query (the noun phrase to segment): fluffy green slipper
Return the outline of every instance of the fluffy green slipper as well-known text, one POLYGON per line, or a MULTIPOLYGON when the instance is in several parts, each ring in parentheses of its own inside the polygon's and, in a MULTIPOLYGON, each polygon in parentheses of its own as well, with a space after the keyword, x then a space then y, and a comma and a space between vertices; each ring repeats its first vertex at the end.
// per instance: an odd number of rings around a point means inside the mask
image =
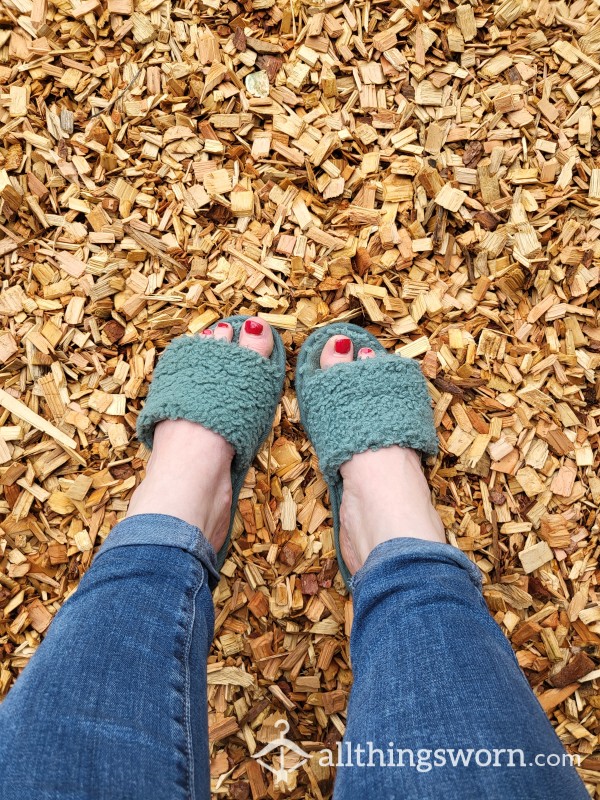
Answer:
POLYGON ((250 465, 270 431, 282 390, 285 374, 285 349, 279 334, 273 329, 274 348, 269 359, 252 350, 234 345, 247 316, 236 316, 225 319, 233 327, 233 342, 207 337, 183 335, 171 342, 162 355, 156 367, 146 401, 137 421, 137 436, 147 447, 152 448, 155 425, 164 419, 185 419, 199 423, 222 436, 233 446, 235 453, 231 467, 233 496, 230 523, 227 539, 217 555, 217 570, 221 569, 226 557, 239 494, 250 465))
POLYGON ((344 485, 338 468, 355 454, 394 445, 412 448, 430 456, 437 453, 438 444, 429 394, 419 364, 415 361, 390 354, 376 338, 362 328, 348 323, 333 323, 312 333, 302 346, 297 363, 295 383, 302 423, 317 453, 320 468, 328 485, 333 514, 335 542, 339 568, 345 583, 349 586, 351 575, 342 557, 339 545, 339 513, 344 485), (353 341, 355 355, 362 347, 371 348, 376 354, 374 358, 337 364, 326 370, 320 368, 320 357, 325 343, 333 335, 345 335, 353 341))

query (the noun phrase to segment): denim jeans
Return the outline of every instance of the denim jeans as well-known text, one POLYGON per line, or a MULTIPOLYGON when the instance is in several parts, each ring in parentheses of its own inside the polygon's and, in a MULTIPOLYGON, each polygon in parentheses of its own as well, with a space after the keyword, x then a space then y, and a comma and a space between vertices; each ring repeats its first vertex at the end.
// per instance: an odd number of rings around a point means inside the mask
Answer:
MULTIPOLYGON (((38 649, 0 708, 0 800, 203 800, 210 797, 206 665, 215 620, 210 590, 217 580, 214 552, 197 528, 171 516, 142 515, 126 519, 112 531, 76 591, 61 608, 38 649)), ((564 750, 516 662, 509 643, 490 616, 481 595, 479 571, 462 553, 448 545, 404 538, 379 545, 353 579, 355 617, 350 641, 354 676, 344 743, 332 762, 352 765, 338 767, 334 797, 338 800, 365 798, 432 800, 587 800, 587 793, 573 766, 563 764, 564 750), (448 751, 475 750, 478 763, 452 767, 448 751), (494 767, 482 750, 520 750, 525 756, 509 763, 492 753, 494 767), (538 753, 562 762, 560 766, 529 766, 538 753), (364 748, 373 765, 361 767, 357 746, 364 748), (403 767, 395 766, 401 759, 389 752, 403 751, 403 767)))

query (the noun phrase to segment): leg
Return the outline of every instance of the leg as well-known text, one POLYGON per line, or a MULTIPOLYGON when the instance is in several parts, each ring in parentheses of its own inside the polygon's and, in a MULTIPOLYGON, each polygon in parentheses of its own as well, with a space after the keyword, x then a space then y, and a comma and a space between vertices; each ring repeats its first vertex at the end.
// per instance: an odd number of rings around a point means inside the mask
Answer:
MULTIPOLYGON (((206 687, 206 661, 213 630, 213 612, 210 588, 218 582, 215 553, 226 540, 232 501, 231 468, 234 449, 223 437, 199 424, 179 419, 162 421, 155 427, 154 448, 145 477, 132 498, 127 519, 111 533, 79 587, 59 612, 40 647, 0 709, 0 800, 146 800, 208 800, 210 790, 206 687)), ((271 328, 257 319, 248 319, 239 337, 239 345, 268 357, 274 347, 271 328)), ((232 342, 233 328, 227 323, 220 323, 211 335, 232 342)))
MULTIPOLYGON (((573 766, 556 766, 566 753, 519 667, 509 643, 490 616, 481 594, 479 570, 459 551, 446 544, 442 523, 432 506, 429 490, 416 452, 396 446, 357 454, 339 468, 343 481, 343 497, 340 510, 340 544, 346 564, 352 573, 355 618, 350 642, 354 677, 342 757, 350 750, 354 766, 338 768, 335 800, 373 797, 466 800, 514 800, 587 800, 587 793, 573 766), (466 766, 451 766, 460 747, 471 761, 466 766), (535 765, 535 755, 551 756, 549 765, 535 765), (402 763, 398 750, 404 750, 404 768, 377 765, 402 763), (369 763, 369 741, 372 749, 372 766, 355 766, 369 763), (363 747, 360 757, 352 748, 363 747)), ((352 341, 345 336, 334 336, 326 343, 321 356, 322 369, 353 359, 352 341)), ((357 358, 372 358, 374 352, 361 350, 357 358)))
MULTIPOLYGON (((355 797, 480 799, 565 800, 587 800, 588 795, 573 766, 530 766, 538 753, 562 761, 564 749, 522 673, 506 638, 489 614, 479 589, 479 571, 462 553, 448 545, 408 538, 398 538, 379 545, 354 577, 355 616, 351 640, 354 685, 351 694, 345 740, 353 746, 370 742, 386 754, 392 741, 394 749, 411 749, 412 755, 404 753, 404 768, 379 767, 381 755, 373 754, 374 768, 338 768, 335 799, 348 800, 355 797), (470 766, 451 766, 451 753, 461 749, 472 754, 470 766), (434 753, 443 747, 445 754, 434 753)), ((401 763, 398 754, 393 763, 401 763)))
POLYGON ((57 615, 39 649, 0 708, 0 799, 5 800, 62 800, 151 798, 169 800, 209 797, 208 746, 206 703, 206 661, 213 630, 213 611, 208 580, 213 571, 214 552, 197 528, 171 516, 147 515, 128 518, 113 530, 78 589, 57 615))

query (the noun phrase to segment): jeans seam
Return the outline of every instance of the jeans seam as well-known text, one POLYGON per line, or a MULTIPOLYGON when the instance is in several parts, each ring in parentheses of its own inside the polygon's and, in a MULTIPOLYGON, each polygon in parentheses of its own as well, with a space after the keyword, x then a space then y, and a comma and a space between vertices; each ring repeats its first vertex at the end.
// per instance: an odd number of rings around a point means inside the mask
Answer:
POLYGON ((188 765, 188 794, 189 800, 194 800, 195 796, 195 775, 193 755, 193 742, 191 718, 191 676, 190 657, 195 621, 196 623, 196 600, 198 593, 204 584, 204 574, 202 570, 199 581, 191 597, 191 623, 188 628, 184 649, 184 713, 185 725, 186 753, 188 765))

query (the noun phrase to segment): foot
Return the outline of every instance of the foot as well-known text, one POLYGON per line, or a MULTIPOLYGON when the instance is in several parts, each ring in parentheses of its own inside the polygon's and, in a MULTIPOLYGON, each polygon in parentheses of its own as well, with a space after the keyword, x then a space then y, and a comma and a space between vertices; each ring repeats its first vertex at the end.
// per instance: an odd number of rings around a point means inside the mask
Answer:
MULTIPOLYGON (((153 451, 147 465, 145 477, 134 493, 126 516, 152 513, 171 515, 198 527, 217 552, 225 542, 229 525, 232 497, 230 469, 235 450, 224 438, 199 424, 185 420, 164 420, 155 427, 153 451)), ((245 321, 239 336, 239 346, 254 350, 267 359, 273 350, 273 335, 270 326, 259 318, 253 317, 245 321)), ((229 323, 219 322, 213 331, 206 330, 200 335, 232 342, 233 330, 229 323)))
MULTIPOLYGON (((343 493, 340 511, 340 547, 343 558, 352 575, 363 565, 372 549, 383 542, 391 539, 409 537, 444 543, 446 539, 441 519, 433 507, 429 488, 420 464, 420 458, 416 451, 398 446, 392 446, 375 451, 369 450, 355 455, 341 466, 340 471, 343 481, 343 493)), ((341 363, 354 361, 354 347, 350 338, 338 335, 330 338, 323 349, 320 359, 321 369, 327 369, 341 363)), ((358 360, 376 357, 371 348, 361 348, 355 356, 358 360)))

